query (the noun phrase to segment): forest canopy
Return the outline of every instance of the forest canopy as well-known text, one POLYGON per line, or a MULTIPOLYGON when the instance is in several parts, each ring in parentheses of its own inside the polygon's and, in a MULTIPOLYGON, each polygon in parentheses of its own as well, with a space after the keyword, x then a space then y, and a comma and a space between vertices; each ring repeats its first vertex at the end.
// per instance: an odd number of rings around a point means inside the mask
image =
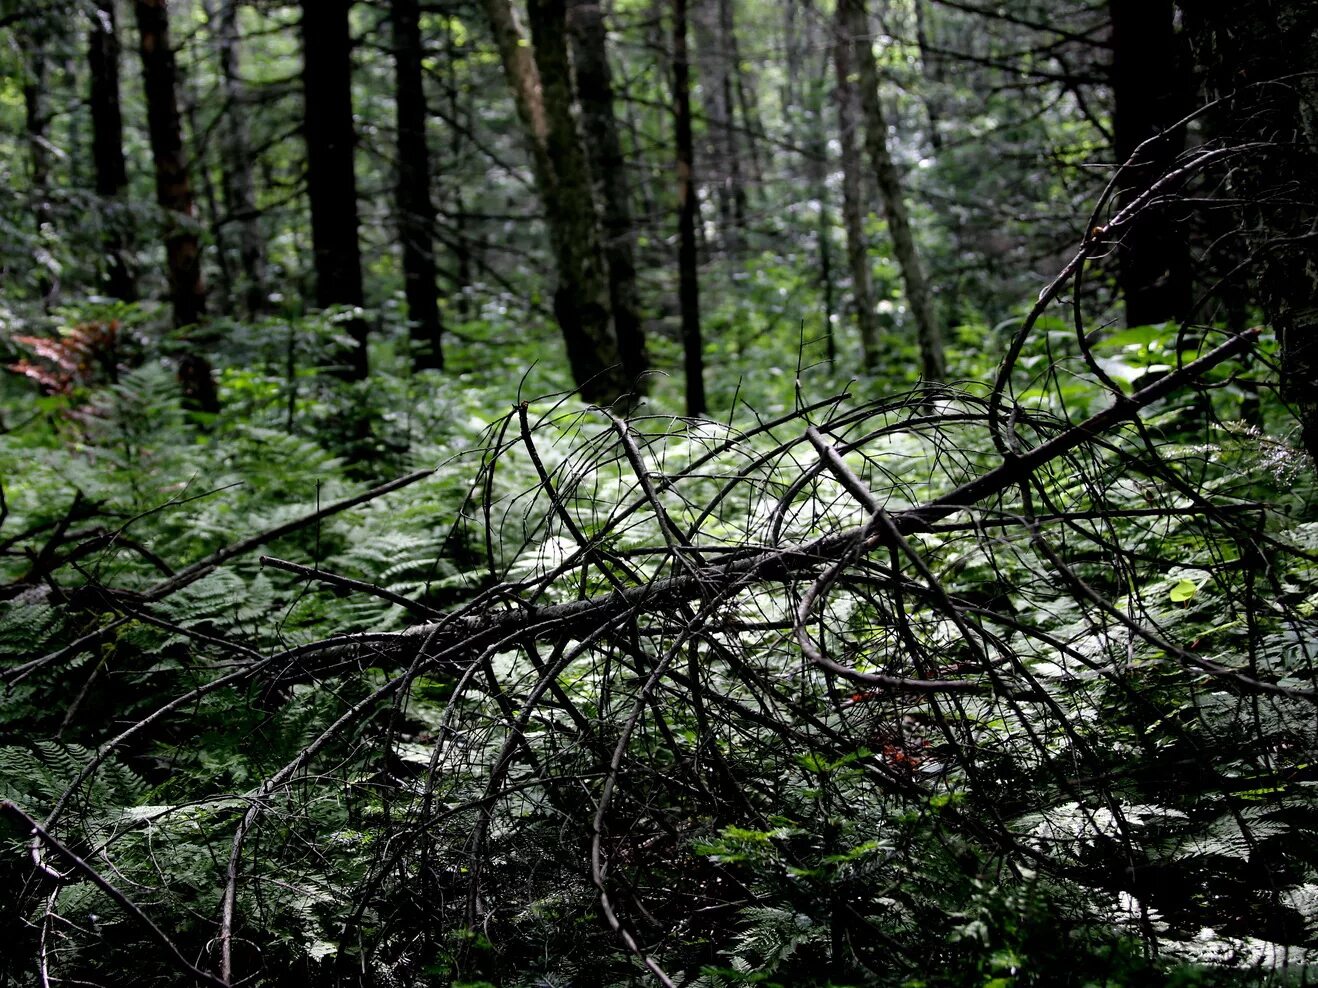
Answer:
POLYGON ((892 987, 1309 984, 1318 972, 1318 491, 1318 4, 1297 0, 300 0, 0 0, 0 413, 0 982, 17 986, 876 985, 892 987))

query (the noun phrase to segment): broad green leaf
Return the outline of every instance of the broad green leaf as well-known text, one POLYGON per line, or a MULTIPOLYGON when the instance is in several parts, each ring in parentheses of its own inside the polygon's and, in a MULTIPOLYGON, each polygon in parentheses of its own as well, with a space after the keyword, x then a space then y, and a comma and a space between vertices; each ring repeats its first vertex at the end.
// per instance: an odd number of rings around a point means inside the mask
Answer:
POLYGON ((1198 589, 1198 585, 1187 579, 1181 578, 1169 593, 1170 600, 1175 603, 1183 603, 1188 601, 1194 596, 1198 589))

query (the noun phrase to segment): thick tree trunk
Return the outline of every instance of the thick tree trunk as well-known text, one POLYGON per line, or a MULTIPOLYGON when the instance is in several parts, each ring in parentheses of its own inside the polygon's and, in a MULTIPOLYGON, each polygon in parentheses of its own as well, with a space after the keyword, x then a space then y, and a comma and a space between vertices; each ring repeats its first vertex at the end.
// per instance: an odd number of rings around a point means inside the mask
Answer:
POLYGON ((700 320, 696 233, 698 202, 695 185, 692 119, 690 96, 690 69, 687 41, 687 0, 673 0, 673 71, 679 242, 679 288, 686 396, 686 413, 691 416, 703 415, 708 411, 703 378, 703 344, 700 320))
POLYGON ((634 250, 634 235, 629 184, 615 113, 615 94, 607 54, 606 31, 599 0, 570 0, 568 18, 573 40, 573 52, 582 123, 598 198, 602 205, 603 248, 608 270, 610 300, 619 353, 625 375, 633 388, 642 389, 649 366, 640 311, 634 250))
MULTIPOLYGON (((1121 172, 1119 206, 1136 199, 1172 168, 1185 143, 1184 127, 1167 134, 1134 157, 1137 147, 1148 139, 1166 132, 1189 112, 1185 67, 1177 56, 1181 42, 1174 28, 1174 0, 1109 0, 1113 49, 1112 68, 1114 155, 1121 172)), ((1185 231, 1179 229, 1167 209, 1151 207, 1125 231, 1118 249, 1118 278, 1125 304, 1127 326, 1133 326, 1188 318, 1192 300, 1190 256, 1185 231)))
POLYGON ((850 45, 840 33, 833 46, 834 65, 836 73, 835 99, 837 107, 840 153, 843 176, 843 218, 846 235, 848 265, 852 288, 852 299, 857 328, 861 339, 862 362, 866 371, 875 371, 878 361, 879 327, 873 294, 872 275, 864 226, 865 207, 862 189, 861 155, 857 140, 858 122, 856 87, 852 77, 850 45))
POLYGON ((95 176, 95 189, 100 201, 102 244, 105 255, 104 291, 112 297, 125 301, 136 301, 137 293, 129 258, 129 225, 125 199, 128 181, 123 145, 123 127, 120 103, 119 70, 119 46, 116 21, 115 0, 97 0, 97 8, 88 40, 88 58, 91 79, 89 100, 92 129, 92 153, 95 176))
MULTIPOLYGON (((169 38, 166 0, 135 0, 157 196, 166 219, 165 242, 175 327, 183 328, 199 324, 205 316, 205 293, 193 198, 184 152, 178 104, 175 61, 169 38)), ((186 400, 203 412, 218 411, 218 400, 208 358, 195 345, 181 358, 178 372, 186 400)))
POLYGON ((617 401, 628 389, 610 323, 607 285, 600 248, 587 165, 571 107, 570 71, 567 54, 565 0, 532 0, 529 7, 533 47, 528 45, 508 0, 484 0, 516 107, 528 135, 537 185, 541 195, 558 276, 553 309, 564 339, 574 381, 585 400, 607 405, 617 401))
POLYGON ((435 258, 435 212, 431 196, 430 154, 426 138, 426 107, 423 83, 420 13, 417 0, 391 0, 396 72, 396 90, 398 173, 395 204, 398 210, 413 365, 417 370, 442 368, 443 360, 435 258))
POLYGON ((924 379, 936 381, 945 378, 946 368, 940 328, 928 282, 911 227, 902 181, 888 148, 887 123, 880 97, 877 71, 870 41, 870 32, 864 0, 838 0, 838 27, 842 42, 849 46, 858 79, 860 106, 865 122, 865 144, 879 191, 893 244, 894 255, 902 275, 908 308, 915 322, 924 379))
POLYGON ((222 148, 223 194, 227 223, 237 225, 238 252, 243 276, 240 293, 248 315, 257 315, 269 309, 265 248, 253 178, 251 145, 247 124, 247 92, 240 73, 240 40, 238 20, 238 0, 202 0, 208 20, 212 23, 226 105, 222 120, 222 148))
POLYGON ((1296 405, 1305 447, 1318 463, 1318 253, 1312 245, 1318 212, 1318 82, 1309 70, 1318 63, 1318 5, 1306 0, 1263 0, 1250 4, 1213 0, 1180 3, 1182 19, 1208 96, 1227 99, 1223 139, 1258 145, 1237 163, 1230 173, 1231 194, 1244 204, 1241 211, 1245 236, 1253 251, 1256 296, 1281 343, 1281 393, 1296 405))
MULTIPOLYGON (((350 0, 302 0, 304 131, 307 148, 307 174, 316 280, 316 300, 319 307, 364 305, 363 279, 358 238, 358 211, 354 162, 355 140, 351 93, 351 43, 349 21, 350 0)), ((368 373, 366 323, 361 319, 352 319, 346 327, 354 343, 335 361, 340 373, 349 380, 364 380, 368 373)))

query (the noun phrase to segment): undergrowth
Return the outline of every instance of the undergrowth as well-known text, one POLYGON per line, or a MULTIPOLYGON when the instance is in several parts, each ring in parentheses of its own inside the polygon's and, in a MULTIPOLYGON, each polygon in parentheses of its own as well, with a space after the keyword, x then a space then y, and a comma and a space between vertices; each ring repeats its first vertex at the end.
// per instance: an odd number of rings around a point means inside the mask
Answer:
MULTIPOLYGON (((1289 444, 1284 407, 1235 363, 976 505, 893 539, 878 537, 856 481, 898 519, 1001 462, 988 427, 992 393, 981 384, 887 396, 802 359, 778 374, 743 378, 721 421, 684 422, 668 411, 667 387, 627 424, 568 400, 532 398, 556 385, 544 369, 516 384, 526 353, 454 347, 455 376, 407 375, 388 345, 368 386, 287 373, 286 347, 309 359, 333 323, 257 334, 219 380, 224 412, 210 420, 183 411, 172 371, 128 321, 132 360, 36 399, 17 378, 6 381, 0 460, 5 510, 0 535, 0 791, 154 919, 190 962, 247 984, 624 984, 659 974, 681 985, 1197 985, 1303 981, 1318 937, 1318 867, 1313 656, 1318 585, 1311 471, 1289 444), (429 471, 395 490, 303 525, 297 520, 407 471, 429 471), (645 587, 628 608, 589 626, 571 608, 645 587), (745 580, 726 576, 757 553, 804 549, 745 580), (286 532, 189 575, 199 560, 281 525, 286 532)), ((0 838, 0 922, 10 934, 0 970, 11 983, 175 984, 183 977, 133 913, 14 824, 0 838)), ((1019 363, 1008 414, 1023 448, 1035 448, 1114 400, 1086 374, 1069 329, 1043 321, 1019 363)), ((1105 370, 1129 392, 1186 360, 1173 327, 1115 334, 1098 348, 1105 370)), ((988 345, 957 369, 963 381, 988 380, 1002 348, 988 345)))

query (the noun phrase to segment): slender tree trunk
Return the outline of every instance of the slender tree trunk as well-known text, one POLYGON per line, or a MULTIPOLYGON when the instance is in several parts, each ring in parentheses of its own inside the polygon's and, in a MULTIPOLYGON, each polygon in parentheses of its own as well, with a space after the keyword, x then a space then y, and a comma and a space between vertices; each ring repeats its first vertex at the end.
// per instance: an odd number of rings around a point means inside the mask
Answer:
POLYGON ((838 0, 838 26, 844 42, 850 45, 858 77, 860 104, 865 122, 865 143, 883 204, 896 260, 902 275, 908 307, 914 319, 921 356, 923 378, 937 382, 945 377, 946 367, 940 328, 928 282, 911 227, 902 181, 888 148, 887 123, 881 103, 877 71, 870 41, 870 33, 864 0, 838 0))
MULTIPOLYGON (((471 285, 471 247, 467 230, 468 219, 462 182, 447 183, 452 198, 451 221, 453 226, 452 237, 452 250, 455 266, 455 271, 452 284, 457 297, 458 313, 465 318, 469 314, 470 304, 467 288, 471 285)), ((460 110, 458 76, 459 49, 455 41, 455 33, 451 18, 445 18, 445 83, 448 118, 452 123, 449 136, 449 154, 454 170, 460 164, 463 153, 465 124, 459 126, 459 121, 470 121, 470 113, 460 110)))
MULTIPOLYGON (((307 174, 316 280, 316 300, 319 307, 364 305, 363 280, 358 235, 359 226, 354 158, 355 142, 351 93, 351 42, 349 20, 350 0, 302 0, 304 131, 307 148, 307 174)), ((336 362, 340 373, 349 380, 364 380, 368 375, 367 328, 363 319, 351 319, 346 328, 354 343, 336 362)))
MULTIPOLYGON (((759 115, 756 91, 741 57, 735 19, 735 0, 719 0, 721 32, 725 38, 731 74, 731 87, 735 100, 736 112, 734 117, 739 115, 749 167, 749 183, 742 177, 738 186, 739 204, 742 211, 742 225, 744 226, 750 189, 763 187, 764 173, 760 155, 759 140, 765 133, 759 115)), ((736 132, 734 127, 733 135, 735 140, 736 132)))
POLYGON ((735 90, 728 39, 724 31, 723 0, 696 0, 692 18, 696 44, 696 59, 701 87, 702 105, 706 122, 706 141, 708 148, 703 171, 706 180, 713 185, 719 236, 724 252, 734 256, 740 252, 741 229, 745 218, 745 200, 738 144, 734 130, 735 90))
POLYGON ((598 197, 602 205, 603 250, 608 269, 609 293, 615 331, 624 373, 633 388, 644 388, 644 376, 649 368, 640 311, 634 250, 634 235, 629 184, 615 113, 615 94, 607 55, 606 30, 599 0, 571 0, 568 13, 583 128, 598 197))
POLYGON ((934 94, 935 88, 943 83, 943 74, 931 50, 925 11, 927 0, 913 0, 913 10, 917 42, 921 63, 921 72, 926 84, 922 89, 922 100, 929 123, 929 138, 932 149, 937 152, 942 149, 942 138, 940 128, 941 115, 937 98, 934 94))
POLYGON ((851 45, 840 31, 833 46, 834 65, 836 74, 835 99, 837 109, 841 164, 843 175, 843 217, 847 246, 847 256, 852 288, 852 304, 861 341, 863 367, 868 371, 875 371, 878 361, 879 327, 873 294, 872 275, 864 226, 865 209, 860 148, 858 144, 858 98, 852 70, 851 45))
POLYGON ((690 93, 690 70, 687 41, 687 0, 673 0, 673 73, 679 242, 679 287, 686 396, 686 411, 689 416, 700 416, 708 412, 703 376, 703 346, 700 320, 696 233, 698 206, 695 184, 694 155, 690 93))
POLYGON ((210 305, 215 305, 217 294, 220 311, 235 312, 232 296, 237 281, 228 253, 223 249, 224 219, 210 165, 206 158, 205 127, 199 122, 197 101, 190 80, 180 76, 177 89, 181 104, 181 116, 187 126, 184 136, 185 145, 203 150, 194 161, 191 173, 198 192, 198 211, 205 220, 212 241, 216 246, 215 256, 219 273, 218 280, 207 285, 210 305))
POLYGON ((779 94, 780 113, 784 121, 793 121, 797 116, 802 103, 800 92, 803 74, 803 52, 808 46, 804 39, 810 35, 810 23, 808 19, 816 15, 812 0, 802 0, 801 3, 787 3, 783 5, 783 42, 785 70, 779 94), (802 32, 799 25, 803 14, 806 19, 806 30, 802 32))
MULTIPOLYGON (((178 104, 175 60, 169 37, 166 0, 134 0, 139 36, 158 204, 165 213, 167 265, 175 327, 183 328, 199 324, 205 316, 205 293, 193 198, 184 152, 178 104)), ((180 360, 178 372, 186 400, 203 412, 218 412, 218 399, 208 359, 194 343, 180 360)))
POLYGON ((1306 70, 1318 64, 1318 6, 1306 0, 1264 0, 1248 5, 1222 0, 1184 0, 1178 5, 1207 95, 1227 100, 1224 139, 1257 145, 1234 164, 1230 174, 1230 192, 1240 203, 1245 239, 1252 250, 1257 299, 1279 339, 1282 395, 1296 405, 1304 445, 1318 467, 1318 254, 1312 245, 1318 212, 1318 81, 1306 70))
POLYGON ((825 311, 825 330, 828 363, 832 365, 836 358, 836 341, 834 327, 835 297, 832 232, 834 224, 830 206, 828 141, 825 108, 830 62, 826 46, 819 44, 813 8, 806 2, 806 7, 811 17, 806 29, 811 51, 824 51, 821 78, 810 77, 802 80, 808 94, 809 131, 810 135, 807 171, 819 208, 817 235, 817 246, 819 258, 819 276, 825 311))
MULTIPOLYGON (((1146 140, 1167 131, 1190 111, 1185 68, 1177 54, 1182 44, 1174 28, 1174 0, 1109 0, 1113 47, 1112 78, 1114 151, 1117 164, 1122 167, 1120 205, 1129 204, 1172 168, 1185 143, 1184 127, 1167 134, 1132 160, 1138 146, 1146 140)), ((1124 232, 1118 251, 1118 278, 1125 304, 1127 326, 1187 319, 1192 301, 1191 268, 1187 237, 1165 208, 1151 207, 1124 232)))
POLYGON ((49 179, 50 163, 50 142, 47 133, 48 116, 45 107, 48 62, 43 29, 39 28, 21 39, 21 43, 27 46, 28 63, 23 86, 26 131, 29 154, 29 191, 36 241, 41 247, 38 253, 37 288, 45 308, 53 302, 58 286, 45 262, 47 238, 52 234, 49 179))
POLYGON ((257 315, 269 309, 265 246, 255 192, 250 138, 247 123, 247 91, 240 73, 240 42, 237 0, 202 0, 208 20, 212 23, 220 66, 226 108, 221 123, 224 203, 228 222, 237 225, 238 251, 243 278, 241 294, 245 311, 250 315, 257 315))
POLYGON ((88 43, 88 59, 91 77, 89 102, 92 128, 92 152, 96 192, 100 202, 102 229, 102 244, 105 256, 104 290, 112 297, 125 301, 136 301, 137 293, 129 258, 129 218, 126 202, 128 180, 123 145, 123 128, 119 88, 119 44, 117 32, 115 0, 98 0, 88 43))
POLYGON ((396 102, 398 133, 398 180, 396 189, 413 365, 417 370, 443 367, 442 330, 438 301, 435 256, 435 212, 431 196, 430 154, 426 138, 426 107, 423 83, 420 14, 418 0, 391 0, 396 70, 396 102))
POLYGON ((537 185, 543 202, 558 276, 554 305, 575 383, 585 400, 609 405, 626 393, 627 385, 611 329, 607 285, 599 243, 587 165, 572 111, 564 0, 532 0, 529 9, 533 47, 527 44, 508 0, 484 0, 517 109, 528 136, 537 185))

